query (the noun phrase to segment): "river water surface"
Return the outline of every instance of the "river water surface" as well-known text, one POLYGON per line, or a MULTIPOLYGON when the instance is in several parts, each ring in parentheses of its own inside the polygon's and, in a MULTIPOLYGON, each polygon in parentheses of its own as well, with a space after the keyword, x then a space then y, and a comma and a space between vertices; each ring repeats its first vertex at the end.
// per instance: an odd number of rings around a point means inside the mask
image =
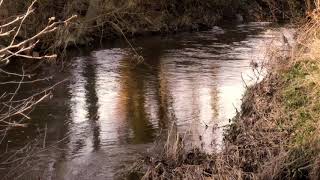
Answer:
MULTIPOLYGON (((255 80, 255 76, 250 65, 254 62, 260 63, 265 61, 265 50, 270 46, 271 42, 280 37, 279 29, 271 28, 268 23, 251 23, 243 25, 231 25, 213 28, 207 31, 190 33, 183 33, 175 35, 138 38, 131 41, 135 48, 145 58, 141 64, 134 57, 134 53, 125 42, 110 43, 92 51, 80 51, 64 71, 55 76, 54 80, 58 81, 66 78, 69 80, 57 87, 53 93, 54 98, 39 105, 31 115, 33 124, 29 127, 46 128, 46 145, 57 144, 55 148, 43 152, 37 163, 46 166, 45 179, 83 180, 88 179, 114 179, 116 173, 129 165, 138 155, 147 151, 159 137, 175 123, 178 132, 186 137, 188 143, 209 152, 219 150, 222 146, 222 136, 223 128, 235 114, 241 103, 241 98, 245 90, 244 79, 248 84, 255 80)), ((24 130, 17 133, 9 139, 6 148, 32 138, 38 134, 28 130, 24 130)))

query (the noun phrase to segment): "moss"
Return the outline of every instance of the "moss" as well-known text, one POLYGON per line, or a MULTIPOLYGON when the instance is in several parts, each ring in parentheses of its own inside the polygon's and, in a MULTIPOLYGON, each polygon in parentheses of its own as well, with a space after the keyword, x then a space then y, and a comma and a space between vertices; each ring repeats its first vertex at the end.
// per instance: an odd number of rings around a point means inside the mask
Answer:
POLYGON ((305 62, 301 62, 297 63, 285 73, 284 73, 282 77, 283 77, 285 83, 282 95, 283 97, 283 101, 287 110, 294 110, 308 105, 311 104, 310 98, 311 99, 315 99, 312 97, 310 97, 310 95, 316 86, 317 85, 313 82, 308 82, 308 76, 309 76, 319 71, 319 69, 316 63, 312 61, 303 61, 305 62))
POLYGON ((293 144, 296 146, 301 146, 305 145, 309 143, 313 136, 316 131, 314 120, 310 114, 315 112, 308 112, 308 110, 303 109, 305 110, 300 110, 300 112, 298 112, 298 114, 296 122, 294 126, 295 132, 295 136, 293 140, 293 144))
POLYGON ((308 97, 301 87, 297 88, 298 87, 288 87, 284 92, 284 101, 288 110, 292 109, 296 109, 302 107, 307 104, 308 100, 308 97))
POLYGON ((315 78, 318 79, 320 73, 319 66, 319 62, 306 60, 297 63, 290 68, 287 72, 283 73, 283 77, 284 85, 281 93, 283 104, 285 111, 285 120, 291 124, 292 133, 291 133, 289 149, 290 152, 288 162, 293 162, 286 171, 286 176, 298 178, 305 178, 308 174, 308 169, 303 168, 312 164, 315 158, 313 158, 320 154, 312 144, 316 144, 320 142, 320 140, 317 135, 318 131, 317 126, 320 115, 320 87, 318 87, 314 81, 315 78))
POLYGON ((305 61, 296 62, 287 72, 283 73, 283 77, 286 82, 295 81, 303 79, 307 76, 317 71, 319 71, 319 67, 317 63, 317 62, 309 60, 303 60, 305 61))

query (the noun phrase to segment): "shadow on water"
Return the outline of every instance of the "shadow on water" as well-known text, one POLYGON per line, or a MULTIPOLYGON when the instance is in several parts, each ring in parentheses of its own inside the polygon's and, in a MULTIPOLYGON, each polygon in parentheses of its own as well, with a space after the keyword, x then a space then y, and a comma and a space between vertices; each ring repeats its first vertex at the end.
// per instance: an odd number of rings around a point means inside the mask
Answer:
MULTIPOLYGON (((2 149, 7 148, 10 141, 9 149, 35 138, 39 135, 39 131, 33 130, 46 128, 47 145, 57 144, 57 148, 43 152, 39 161, 43 161, 46 171, 45 175, 47 179, 103 179, 112 179, 115 173, 122 169, 150 147, 157 137, 164 135, 163 130, 168 130, 171 123, 177 124, 177 131, 185 135, 190 145, 199 147, 209 152, 219 149, 222 145, 222 126, 227 125, 235 113, 235 107, 239 107, 244 89, 241 74, 250 74, 251 70, 249 65, 252 60, 262 61, 264 57, 263 50, 267 45, 266 40, 273 40, 277 35, 276 31, 272 31, 267 24, 259 23, 249 23, 251 24, 216 27, 209 31, 190 33, 185 33, 164 37, 159 36, 133 39, 132 43, 145 59, 143 63, 137 64, 133 58, 132 52, 124 42, 116 42, 111 45, 107 44, 93 51, 75 51, 69 67, 55 76, 52 81, 57 82, 67 77, 69 81, 57 87, 53 93, 54 98, 41 104, 31 114, 32 119, 29 128, 19 129, 12 132, 8 139, 1 145, 2 149)), ((25 92, 38 90, 33 86, 25 87, 25 92)), ((49 83, 36 85, 40 88, 45 86, 49 83)))
POLYGON ((86 119, 89 120, 89 123, 92 129, 93 135, 92 133, 93 143, 93 148, 95 151, 99 150, 100 144, 100 126, 98 122, 96 121, 99 121, 98 108, 99 110, 97 90, 96 80, 97 82, 96 67, 95 58, 91 59, 90 59, 88 63, 84 66, 84 69, 82 75, 84 77, 85 81, 84 90, 85 88, 85 103, 87 107, 87 115, 86 119))

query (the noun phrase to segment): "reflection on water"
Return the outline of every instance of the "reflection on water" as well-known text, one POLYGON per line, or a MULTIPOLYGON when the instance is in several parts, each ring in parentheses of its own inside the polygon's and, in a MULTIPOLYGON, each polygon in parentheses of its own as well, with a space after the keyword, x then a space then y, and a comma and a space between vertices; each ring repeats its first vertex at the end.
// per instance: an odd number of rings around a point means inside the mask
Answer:
POLYGON ((161 131, 169 128, 173 122, 177 125, 178 132, 185 134, 189 143, 210 152, 221 147, 223 126, 228 124, 230 118, 234 116, 244 90, 243 77, 249 83, 251 71, 250 64, 252 60, 261 62, 265 56, 264 51, 268 44, 280 34, 275 31, 268 30, 267 24, 251 23, 252 24, 220 28, 216 27, 209 31, 193 33, 187 33, 166 37, 156 37, 134 40, 134 43, 145 59, 144 63, 136 64, 129 49, 119 45, 109 48, 94 51, 88 54, 82 55, 74 59, 70 68, 62 74, 58 75, 57 80, 67 77, 71 80, 55 90, 53 101, 44 103, 32 114, 35 122, 48 125, 48 142, 54 142, 66 136, 66 139, 59 146, 62 152, 50 152, 55 154, 51 159, 49 178, 54 179, 112 179, 115 172, 131 161, 140 153, 145 152, 161 131))

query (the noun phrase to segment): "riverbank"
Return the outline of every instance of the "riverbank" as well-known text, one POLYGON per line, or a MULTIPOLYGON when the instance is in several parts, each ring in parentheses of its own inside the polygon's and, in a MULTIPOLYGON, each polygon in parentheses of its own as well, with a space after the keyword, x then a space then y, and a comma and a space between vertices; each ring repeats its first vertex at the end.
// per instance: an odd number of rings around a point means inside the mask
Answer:
MULTIPOLYGON (((89 45, 106 38, 119 37, 127 37, 141 35, 159 33, 171 33, 190 29, 197 30, 213 25, 226 16, 231 16, 231 20, 237 11, 223 13, 228 6, 237 7, 236 5, 232 5, 232 1, 226 1, 221 4, 214 2, 208 4, 204 1, 199 2, 195 1, 186 1, 183 7, 179 2, 168 2, 161 4, 145 1, 126 1, 125 5, 115 2, 110 2, 112 6, 106 6, 98 1, 92 1, 76 4, 72 2, 59 1, 55 3, 48 1, 41 1, 41 4, 36 4, 35 13, 42 16, 31 16, 28 20, 24 30, 17 37, 16 41, 22 41, 30 33, 36 32, 44 26, 48 20, 66 19, 76 13, 78 18, 67 22, 60 22, 60 24, 68 24, 68 26, 59 26, 56 33, 41 37, 39 40, 44 41, 35 47, 35 53, 27 52, 37 59, 38 59, 47 52, 56 52, 64 51, 67 47, 72 46, 89 45), (109 7, 113 7, 108 11, 109 7), (57 18, 50 18, 53 16, 57 18)), ((151 171, 150 175, 155 178, 165 172, 171 178, 177 177, 176 172, 182 177, 193 178, 205 176, 211 176, 215 173, 224 178, 227 171, 231 177, 236 176, 236 172, 241 177, 246 176, 250 177, 255 175, 260 170, 256 164, 257 159, 249 153, 244 158, 253 157, 252 163, 240 161, 247 152, 242 149, 239 152, 238 148, 244 146, 241 141, 247 142, 245 131, 248 126, 247 122, 241 127, 239 123, 235 120, 234 130, 229 130, 237 134, 244 134, 244 137, 238 140, 238 136, 234 136, 230 133, 229 142, 231 147, 236 147, 236 149, 230 148, 231 154, 235 154, 232 161, 226 162, 224 158, 216 155, 209 156, 197 150, 193 152, 188 152, 181 149, 182 145, 178 137, 174 142, 175 147, 165 149, 172 154, 161 160, 162 165, 156 160, 151 159, 148 163, 157 168, 155 172, 151 171), (165 168, 172 169, 178 166, 182 167, 174 172, 165 168), (215 167, 214 172, 211 167, 215 167), (178 162, 174 160, 178 158, 178 162)), ((11 92, 7 92, 8 96, 1 96, 2 100, 7 102, 11 105, 5 107, 2 111, 6 119, 10 119, 8 128, 16 128, 24 125, 25 119, 29 119, 29 113, 34 105, 38 104, 42 100, 51 97, 51 89, 46 90, 38 96, 32 96, 22 103, 26 106, 21 106, 21 101, 16 97, 16 92, 22 92, 19 86, 11 92), (13 114, 22 118, 18 125, 11 116, 7 116, 7 109, 12 109, 13 105, 17 105, 17 111, 13 114), (16 104, 11 104, 13 99, 16 104), (18 109, 21 107, 26 109, 18 109)), ((263 104, 256 103, 257 107, 250 105, 255 104, 254 99, 260 100, 264 94, 269 94, 270 92, 261 91, 258 97, 249 93, 251 91, 263 89, 265 85, 260 85, 263 87, 250 89, 247 96, 250 97, 248 103, 243 103, 249 105, 248 111, 239 115, 238 119, 254 116, 258 113, 254 109, 264 109, 266 105, 271 103, 267 97, 263 104)), ((25 74, 23 65, 21 74, 5 73, 8 76, 17 76, 21 82, 26 80, 30 76, 25 74)), ((13 10, 13 13, 20 13, 20 10, 16 11, 13 8, 7 7, 5 9, 13 10)), ((94 83, 93 76, 88 75, 88 80, 94 83)), ((246 144, 245 148, 250 147, 250 144, 246 144)), ((265 152, 258 156, 265 156, 265 152)), ((224 156, 228 157, 230 154, 226 153, 224 156)), ((276 75, 274 79, 280 79, 276 75)), ((4 135, 7 135, 7 129, 5 131, 4 135)), ((26 0, 25 8, 28 5, 26 0)), ((266 84, 271 83, 266 80, 266 84)), ((27 81, 27 83, 32 83, 32 81, 27 81)), ((270 110, 265 110, 266 114, 270 110)), ((19 4, 20 9, 23 5, 19 4)), ((131 80, 135 82, 136 78, 131 80)), ((37 63, 35 67, 39 67, 37 63)), ((95 115, 92 119, 96 119, 95 115)))
MULTIPOLYGON (((191 30, 198 30, 209 27, 215 24, 225 16, 234 17, 238 8, 238 0, 228 0, 223 2, 217 1, 203 1, 189 0, 181 2, 179 1, 162 1, 160 2, 152 0, 147 1, 131 0, 115 1, 85 0, 75 2, 71 1, 58 1, 38 0, 35 5, 36 7, 32 15, 25 20, 25 24, 33 26, 22 26, 24 34, 21 34, 21 38, 27 38, 28 35, 38 32, 47 25, 48 19, 54 17, 58 20, 63 20, 75 15, 78 17, 67 27, 60 28, 54 33, 41 39, 42 44, 42 48, 54 50, 64 48, 71 46, 87 45, 105 39, 121 38, 133 36, 160 33, 170 33, 191 30)), ((29 7, 32 1, 16 2, 5 2, 2 6, 0 17, 10 17, 17 14, 22 13, 29 7)))
MULTIPOLYGON (((177 0, 173 1, 168 0, 159 2, 154 0, 143 1, 137 0, 108 1, 94 0, 83 0, 75 2, 71 1, 31 0, 22 2, 8 1, 4 1, 0 7, 0 15, 1 19, 0 23, 5 23, 20 14, 24 13, 33 2, 32 11, 21 27, 21 33, 17 34, 17 39, 25 39, 42 30, 48 25, 48 21, 62 21, 74 16, 73 21, 68 22, 68 26, 60 26, 52 32, 41 37, 38 44, 33 49, 43 55, 43 51, 61 54, 68 47, 96 44, 104 40, 130 37, 153 34, 165 34, 186 31, 193 31, 202 30, 213 26, 222 21, 287 21, 291 19, 296 19, 303 16, 306 8, 303 1, 296 0, 280 2, 255 0, 254 1, 242 0, 229 0, 221 1, 217 0, 213 1, 207 0, 203 1, 191 0, 181 1, 177 0)), ((1 38, 2 43, 6 44, 6 38, 1 38)))
POLYGON ((173 148, 165 148, 161 157, 146 159, 142 160, 132 171, 141 173, 144 179, 185 179, 203 179, 207 178, 220 179, 319 179, 320 159, 319 112, 319 76, 320 72, 319 53, 319 34, 320 24, 318 11, 314 10, 305 26, 298 29, 297 44, 288 51, 276 51, 271 54, 272 58, 266 67, 268 74, 261 82, 248 88, 243 100, 241 110, 233 120, 231 124, 225 131, 225 145, 221 152, 210 154, 206 154, 197 149, 190 151, 186 151, 182 142, 178 137, 174 144, 166 144, 173 148))

